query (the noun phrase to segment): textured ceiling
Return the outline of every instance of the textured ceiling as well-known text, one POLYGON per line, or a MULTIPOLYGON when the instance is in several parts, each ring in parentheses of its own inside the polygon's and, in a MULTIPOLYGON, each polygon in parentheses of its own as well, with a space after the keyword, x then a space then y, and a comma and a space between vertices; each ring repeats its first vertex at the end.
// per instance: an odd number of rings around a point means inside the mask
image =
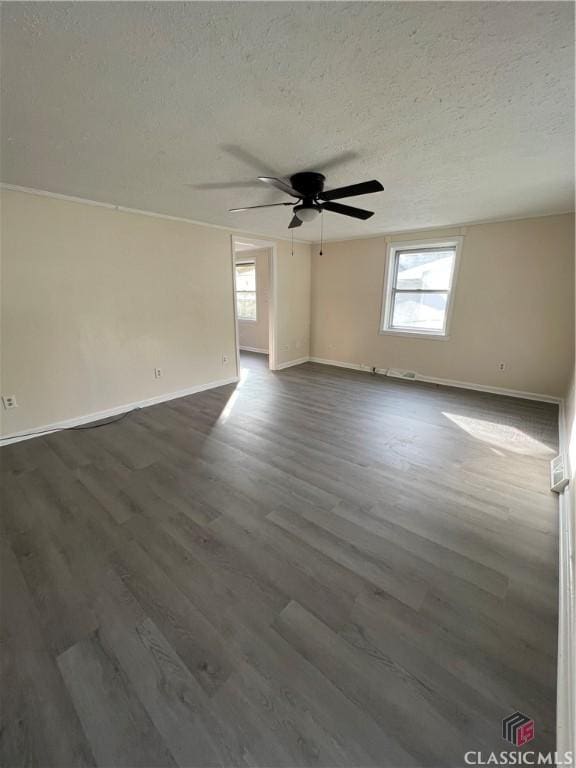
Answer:
MULTIPOLYGON (((327 213, 324 217, 326 236, 334 238, 566 211, 572 207, 574 107, 574 6, 570 3, 545 2, 443 3, 346 2, 36 3, 5 3, 2 12, 2 181, 272 235, 286 235, 290 212, 286 207, 229 215, 226 208, 283 200, 285 196, 253 181, 254 177, 325 167, 330 187, 378 177, 386 192, 356 199, 377 214, 366 223, 327 213)), ((298 238, 318 239, 318 220, 297 230, 298 238)))

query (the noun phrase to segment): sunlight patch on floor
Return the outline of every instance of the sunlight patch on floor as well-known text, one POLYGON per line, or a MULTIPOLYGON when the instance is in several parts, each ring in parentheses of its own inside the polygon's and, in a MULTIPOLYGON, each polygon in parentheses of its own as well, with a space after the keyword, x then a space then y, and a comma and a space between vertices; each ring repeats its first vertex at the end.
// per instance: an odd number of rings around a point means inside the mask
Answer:
POLYGON ((476 418, 469 417, 443 411, 444 416, 475 439, 493 446, 516 453, 538 457, 550 457, 554 455, 554 451, 543 443, 514 426, 476 418))
POLYGON ((250 370, 246 368, 241 368, 240 375, 240 379, 233 393, 230 397, 225 407, 222 411, 218 419, 218 423, 221 424, 225 423, 232 411, 237 401, 241 388, 248 378, 250 374, 250 370))

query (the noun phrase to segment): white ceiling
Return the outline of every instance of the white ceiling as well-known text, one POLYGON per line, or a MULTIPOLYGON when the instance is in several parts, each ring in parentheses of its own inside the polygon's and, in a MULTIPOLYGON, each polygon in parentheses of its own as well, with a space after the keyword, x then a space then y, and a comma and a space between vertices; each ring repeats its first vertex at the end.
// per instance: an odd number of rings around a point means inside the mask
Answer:
MULTIPOLYGON (((319 169, 339 155, 344 162, 326 170, 330 187, 376 178, 385 185, 385 192, 355 200, 377 214, 365 222, 325 213, 325 235, 330 239, 485 220, 561 212, 573 208, 574 6, 567 2, 463 2, 433 3, 390 2, 34 3, 4 3, 2 31, 2 181, 272 235, 286 236, 290 211, 284 207, 229 215, 226 208, 284 200, 285 196, 253 181, 256 176, 319 169), (202 187, 237 182, 232 188, 202 187)), ((296 230, 300 239, 318 239, 319 221, 296 230)))

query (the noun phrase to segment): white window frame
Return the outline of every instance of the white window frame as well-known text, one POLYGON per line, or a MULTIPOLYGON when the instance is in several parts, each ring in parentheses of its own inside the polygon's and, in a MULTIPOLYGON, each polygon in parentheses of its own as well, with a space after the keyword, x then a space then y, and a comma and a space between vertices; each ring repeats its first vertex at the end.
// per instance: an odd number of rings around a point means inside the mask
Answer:
POLYGON ((388 242, 379 335, 392 335, 401 337, 440 340, 449 340, 453 310, 455 290, 459 268, 463 239, 462 235, 446 239, 430 239, 414 241, 392 241, 388 242), (394 285, 396 275, 397 253, 410 250, 437 248, 443 247, 455 248, 454 263, 448 290, 444 329, 440 331, 434 330, 395 328, 391 326, 394 285))
MULTIPOLYGON (((247 318, 241 317, 238 313, 237 318, 239 323, 250 323, 254 324, 258 322, 258 272, 256 258, 236 258, 234 267, 236 271, 236 267, 244 265, 253 265, 255 272, 255 290, 256 314, 255 318, 247 318)), ((245 293, 247 291, 239 291, 236 287, 235 297, 235 301, 238 294, 245 293)), ((237 275, 235 273, 235 285, 237 275)))

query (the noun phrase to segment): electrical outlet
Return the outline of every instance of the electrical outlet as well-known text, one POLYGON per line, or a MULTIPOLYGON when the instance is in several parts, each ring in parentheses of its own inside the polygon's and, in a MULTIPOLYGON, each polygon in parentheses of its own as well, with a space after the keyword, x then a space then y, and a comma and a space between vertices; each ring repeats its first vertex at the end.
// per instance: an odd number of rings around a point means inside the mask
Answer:
POLYGON ((503 362, 499 362, 498 365, 498 370, 500 371, 504 371, 505 369, 505 363, 503 362))
POLYGON ((229 362, 229 356, 225 354, 223 354, 222 357, 222 363, 223 365, 227 365, 229 362))
POLYGON ((18 404, 15 395, 6 395, 2 397, 2 404, 5 409, 10 409, 18 407, 18 404))
POLYGON ((154 377, 157 379, 162 378, 163 372, 161 368, 155 368, 154 371, 154 377))

